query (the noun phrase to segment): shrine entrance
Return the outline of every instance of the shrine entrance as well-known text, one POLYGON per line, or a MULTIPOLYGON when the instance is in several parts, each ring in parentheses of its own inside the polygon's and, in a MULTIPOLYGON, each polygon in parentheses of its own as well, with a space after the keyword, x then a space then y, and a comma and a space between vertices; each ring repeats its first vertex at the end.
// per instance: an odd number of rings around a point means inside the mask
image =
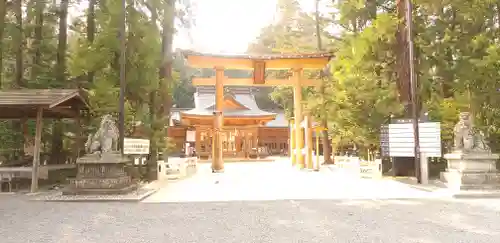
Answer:
MULTIPOLYGON (((247 128, 241 127, 239 128, 224 128, 220 133, 222 145, 223 156, 227 158, 244 158, 248 159, 253 150, 257 149, 257 130, 254 128, 247 128)), ((201 127, 196 130, 199 132, 199 139, 194 143, 201 159, 212 159, 213 141, 213 136, 214 132, 212 128, 201 127)))
MULTIPOLYGON (((192 68, 215 70, 215 77, 192 77, 193 86, 203 87, 213 90, 214 97, 203 96, 204 88, 199 90, 195 96, 195 108, 180 114, 182 120, 189 126, 194 126, 198 131, 196 140, 204 144, 197 143, 199 154, 206 153, 212 160, 212 172, 224 172, 224 157, 233 156, 250 156, 258 146, 258 128, 277 118, 275 113, 260 110, 255 103, 255 99, 249 90, 234 92, 226 94, 225 87, 259 86, 293 86, 294 117, 290 129, 290 157, 293 164, 302 167, 311 167, 313 163, 312 124, 311 119, 303 119, 311 116, 304 114, 302 100, 302 88, 308 86, 322 86, 322 81, 319 77, 320 71, 324 69, 333 55, 328 53, 277 55, 233 55, 205 54, 185 50, 184 55, 187 60, 188 65, 192 68), (251 78, 227 78, 225 70, 245 70, 252 73, 251 78), (270 70, 284 71, 290 74, 283 78, 267 78, 270 70), (319 79, 305 79, 304 70, 315 70, 319 79), (205 126, 205 132, 201 131, 201 126, 205 126), (244 91, 248 94, 240 94, 244 91)), ((200 73, 204 73, 202 69, 200 73)))

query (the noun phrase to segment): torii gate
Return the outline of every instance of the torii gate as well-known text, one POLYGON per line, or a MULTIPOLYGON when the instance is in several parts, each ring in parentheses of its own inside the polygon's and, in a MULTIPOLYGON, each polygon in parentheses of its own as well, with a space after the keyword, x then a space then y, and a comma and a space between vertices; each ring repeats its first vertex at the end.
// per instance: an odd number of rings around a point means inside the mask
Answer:
MULTIPOLYGON (((324 69, 333 56, 333 53, 291 54, 267 55, 254 55, 240 54, 232 55, 199 53, 191 51, 185 51, 183 53, 187 60, 189 66, 193 68, 211 68, 215 69, 215 77, 206 78, 194 77, 192 81, 193 86, 210 85, 215 85, 216 90, 214 120, 214 129, 212 157, 212 168, 213 172, 223 172, 224 170, 222 143, 220 136, 220 132, 223 127, 223 109, 224 85, 239 86, 293 86, 294 110, 294 128, 291 132, 291 145, 295 145, 294 153, 290 153, 292 163, 305 167, 304 154, 303 155, 304 143, 304 133, 301 128, 301 124, 303 120, 302 99, 302 87, 307 86, 318 86, 322 84, 321 79, 314 80, 302 78, 304 69, 314 69, 319 70, 324 69), (291 69, 293 74, 289 79, 265 79, 265 71, 270 69, 282 70, 291 69), (227 69, 234 69, 253 70, 253 78, 226 78, 223 71, 227 69)), ((311 150, 311 145, 306 149, 311 150)))

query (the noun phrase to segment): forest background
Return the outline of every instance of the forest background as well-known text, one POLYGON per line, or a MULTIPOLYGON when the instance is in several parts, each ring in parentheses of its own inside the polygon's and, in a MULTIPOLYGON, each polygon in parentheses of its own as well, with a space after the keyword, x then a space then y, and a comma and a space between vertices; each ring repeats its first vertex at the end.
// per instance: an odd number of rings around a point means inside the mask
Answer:
MULTIPOLYGON (((310 0, 317 5, 316 11, 310 12, 302 9, 298 0, 278 0, 276 20, 261 30, 259 37, 247 47, 250 53, 272 53, 329 51, 335 53, 321 87, 304 89, 305 105, 326 127, 334 151, 346 145, 355 144, 362 151, 378 148, 380 125, 388 122, 391 116, 402 117, 406 115, 399 91, 404 85, 405 75, 403 62, 405 43, 400 37, 405 24, 401 17, 404 10, 395 0, 310 0)), ((101 114, 118 112, 119 82, 120 26, 122 22, 121 1, 91 0, 61 0, 57 1, 23 0, 0 0, 0 86, 3 90, 33 88, 82 88, 88 92, 93 117, 85 128, 85 134, 94 130, 97 119, 101 114), (68 18, 68 10, 77 5, 85 12, 79 18, 68 18)), ((500 150, 500 2, 488 0, 414 0, 414 32, 416 73, 419 81, 420 104, 431 120, 442 122, 442 137, 445 152, 450 148, 452 128, 460 111, 469 111, 473 113, 475 125, 487 134, 493 151, 500 150)), ((126 0, 126 135, 131 135, 140 123, 152 142, 152 159, 169 145, 165 140, 171 107, 192 107, 194 88, 190 83, 191 77, 201 72, 187 67, 180 53, 171 47, 177 30, 189 31, 196 23, 196 4, 188 0, 126 0)), ((43 151, 52 155, 61 154, 70 149, 75 125, 72 121, 55 120, 44 122, 43 151)), ((292 116, 292 91, 288 88, 262 88, 256 94, 257 103, 264 109, 283 109, 288 116, 292 116)), ((0 121, 0 151, 15 157, 23 153, 23 141, 19 121, 0 121)), ((29 121, 30 132, 34 134, 34 121, 29 121)), ((247 74, 235 71, 232 76, 247 74)))

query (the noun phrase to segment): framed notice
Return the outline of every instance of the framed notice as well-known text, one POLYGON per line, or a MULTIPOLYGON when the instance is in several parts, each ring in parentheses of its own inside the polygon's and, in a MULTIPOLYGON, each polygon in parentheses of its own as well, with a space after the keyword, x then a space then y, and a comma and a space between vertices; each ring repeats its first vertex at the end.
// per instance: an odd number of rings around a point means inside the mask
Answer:
POLYGON ((188 131, 190 130, 186 131, 186 142, 195 142, 196 138, 196 131, 188 131))
POLYGON ((147 139, 128 138, 124 138, 124 141, 123 154, 134 155, 142 155, 149 154, 150 145, 150 141, 147 139))

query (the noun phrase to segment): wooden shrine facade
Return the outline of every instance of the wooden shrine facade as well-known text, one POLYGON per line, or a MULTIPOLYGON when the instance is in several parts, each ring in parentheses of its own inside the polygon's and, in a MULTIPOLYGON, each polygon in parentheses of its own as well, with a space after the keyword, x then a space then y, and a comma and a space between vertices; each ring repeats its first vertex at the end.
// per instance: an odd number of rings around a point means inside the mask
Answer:
MULTIPOLYGON (((289 139, 288 122, 285 118, 283 112, 271 112, 261 110, 256 103, 252 89, 245 87, 231 86, 226 88, 226 93, 223 98, 222 107, 225 115, 223 119, 223 127, 219 131, 223 156, 233 158, 252 158, 256 156, 281 155, 287 155, 289 139)), ((169 136, 174 140, 179 151, 186 147, 186 143, 194 147, 199 157, 208 159, 212 157, 213 143, 215 133, 213 116, 215 99, 215 88, 211 86, 198 86, 195 95, 195 109, 177 109, 173 108, 171 116, 171 124, 169 132, 169 136), (195 133, 189 139, 187 133, 195 133)))
MULTIPOLYGON (((288 154, 289 134, 289 128, 285 127, 254 127, 252 128, 241 127, 232 129, 226 128, 222 130, 222 144, 224 156, 228 158, 236 158, 241 159, 250 158, 253 148, 264 148, 268 155, 284 155, 288 154)), ((195 146, 198 156, 202 159, 207 159, 211 158, 213 134, 213 129, 208 127, 188 127, 178 125, 169 128, 169 137, 175 142, 176 152, 182 152, 187 142, 186 135, 189 131, 195 131, 196 140, 193 145, 195 146)))

